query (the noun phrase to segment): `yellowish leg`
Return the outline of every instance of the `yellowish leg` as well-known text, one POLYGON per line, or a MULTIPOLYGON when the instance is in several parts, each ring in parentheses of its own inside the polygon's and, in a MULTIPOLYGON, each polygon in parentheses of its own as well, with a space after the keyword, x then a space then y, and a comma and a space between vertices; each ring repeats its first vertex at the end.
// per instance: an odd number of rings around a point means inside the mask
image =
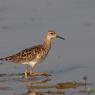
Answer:
POLYGON ((25 72, 25 77, 27 80, 28 76, 28 65, 26 64, 25 70, 24 74, 25 72))
POLYGON ((32 66, 30 66, 30 75, 31 77, 33 73, 32 69, 32 66))

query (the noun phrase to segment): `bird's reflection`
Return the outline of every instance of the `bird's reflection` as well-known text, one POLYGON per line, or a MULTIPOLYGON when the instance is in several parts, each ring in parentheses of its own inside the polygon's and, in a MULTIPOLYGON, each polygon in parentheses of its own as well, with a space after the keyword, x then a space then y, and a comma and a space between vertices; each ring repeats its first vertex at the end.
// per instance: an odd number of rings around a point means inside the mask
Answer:
POLYGON ((44 92, 41 91, 37 89, 37 91, 35 87, 32 89, 32 86, 34 85, 38 85, 42 84, 40 85, 48 83, 51 79, 47 78, 44 79, 40 80, 38 80, 30 82, 29 81, 25 82, 27 88, 27 92, 22 94, 23 95, 44 95, 44 92))
POLYGON ((80 86, 80 84, 79 83, 74 81, 75 82, 68 82, 62 83, 58 83, 54 85, 50 85, 46 84, 52 79, 47 79, 49 78, 42 80, 28 83, 26 83, 27 88, 27 92, 22 94, 23 95, 47 95, 45 94, 52 95, 63 95, 64 93, 64 91, 62 90, 59 89, 65 89, 76 88, 80 86), (55 90, 56 89, 58 90, 55 90))

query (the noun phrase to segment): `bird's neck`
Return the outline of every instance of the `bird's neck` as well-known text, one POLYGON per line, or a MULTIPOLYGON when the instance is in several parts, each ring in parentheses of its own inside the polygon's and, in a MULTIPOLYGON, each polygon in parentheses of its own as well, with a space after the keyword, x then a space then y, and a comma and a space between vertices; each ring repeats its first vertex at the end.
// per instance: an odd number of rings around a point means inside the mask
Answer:
POLYGON ((51 39, 49 39, 45 37, 44 40, 43 44, 45 48, 50 49, 51 45, 51 39))

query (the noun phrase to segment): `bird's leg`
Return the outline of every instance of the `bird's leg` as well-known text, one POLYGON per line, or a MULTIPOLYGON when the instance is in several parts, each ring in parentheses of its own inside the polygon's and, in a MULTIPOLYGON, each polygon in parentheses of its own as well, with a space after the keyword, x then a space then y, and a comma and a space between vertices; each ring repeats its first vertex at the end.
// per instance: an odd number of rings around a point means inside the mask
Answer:
POLYGON ((28 76, 28 64, 26 64, 25 70, 24 74, 25 72, 25 77, 27 80, 28 76))
POLYGON ((33 69, 31 65, 30 67, 30 76, 32 76, 33 72, 33 70, 31 69, 33 69))

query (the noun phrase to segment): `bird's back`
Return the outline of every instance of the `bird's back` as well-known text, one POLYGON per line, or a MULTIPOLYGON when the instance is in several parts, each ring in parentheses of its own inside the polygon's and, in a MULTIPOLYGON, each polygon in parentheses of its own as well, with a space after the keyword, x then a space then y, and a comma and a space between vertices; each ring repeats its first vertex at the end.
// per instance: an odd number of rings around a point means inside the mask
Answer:
POLYGON ((17 53, 10 56, 4 57, 6 58, 0 58, 0 60, 12 62, 19 63, 21 63, 33 61, 38 61, 38 62, 42 60, 47 54, 49 49, 44 47, 43 44, 42 44, 28 48, 25 49, 17 53))

